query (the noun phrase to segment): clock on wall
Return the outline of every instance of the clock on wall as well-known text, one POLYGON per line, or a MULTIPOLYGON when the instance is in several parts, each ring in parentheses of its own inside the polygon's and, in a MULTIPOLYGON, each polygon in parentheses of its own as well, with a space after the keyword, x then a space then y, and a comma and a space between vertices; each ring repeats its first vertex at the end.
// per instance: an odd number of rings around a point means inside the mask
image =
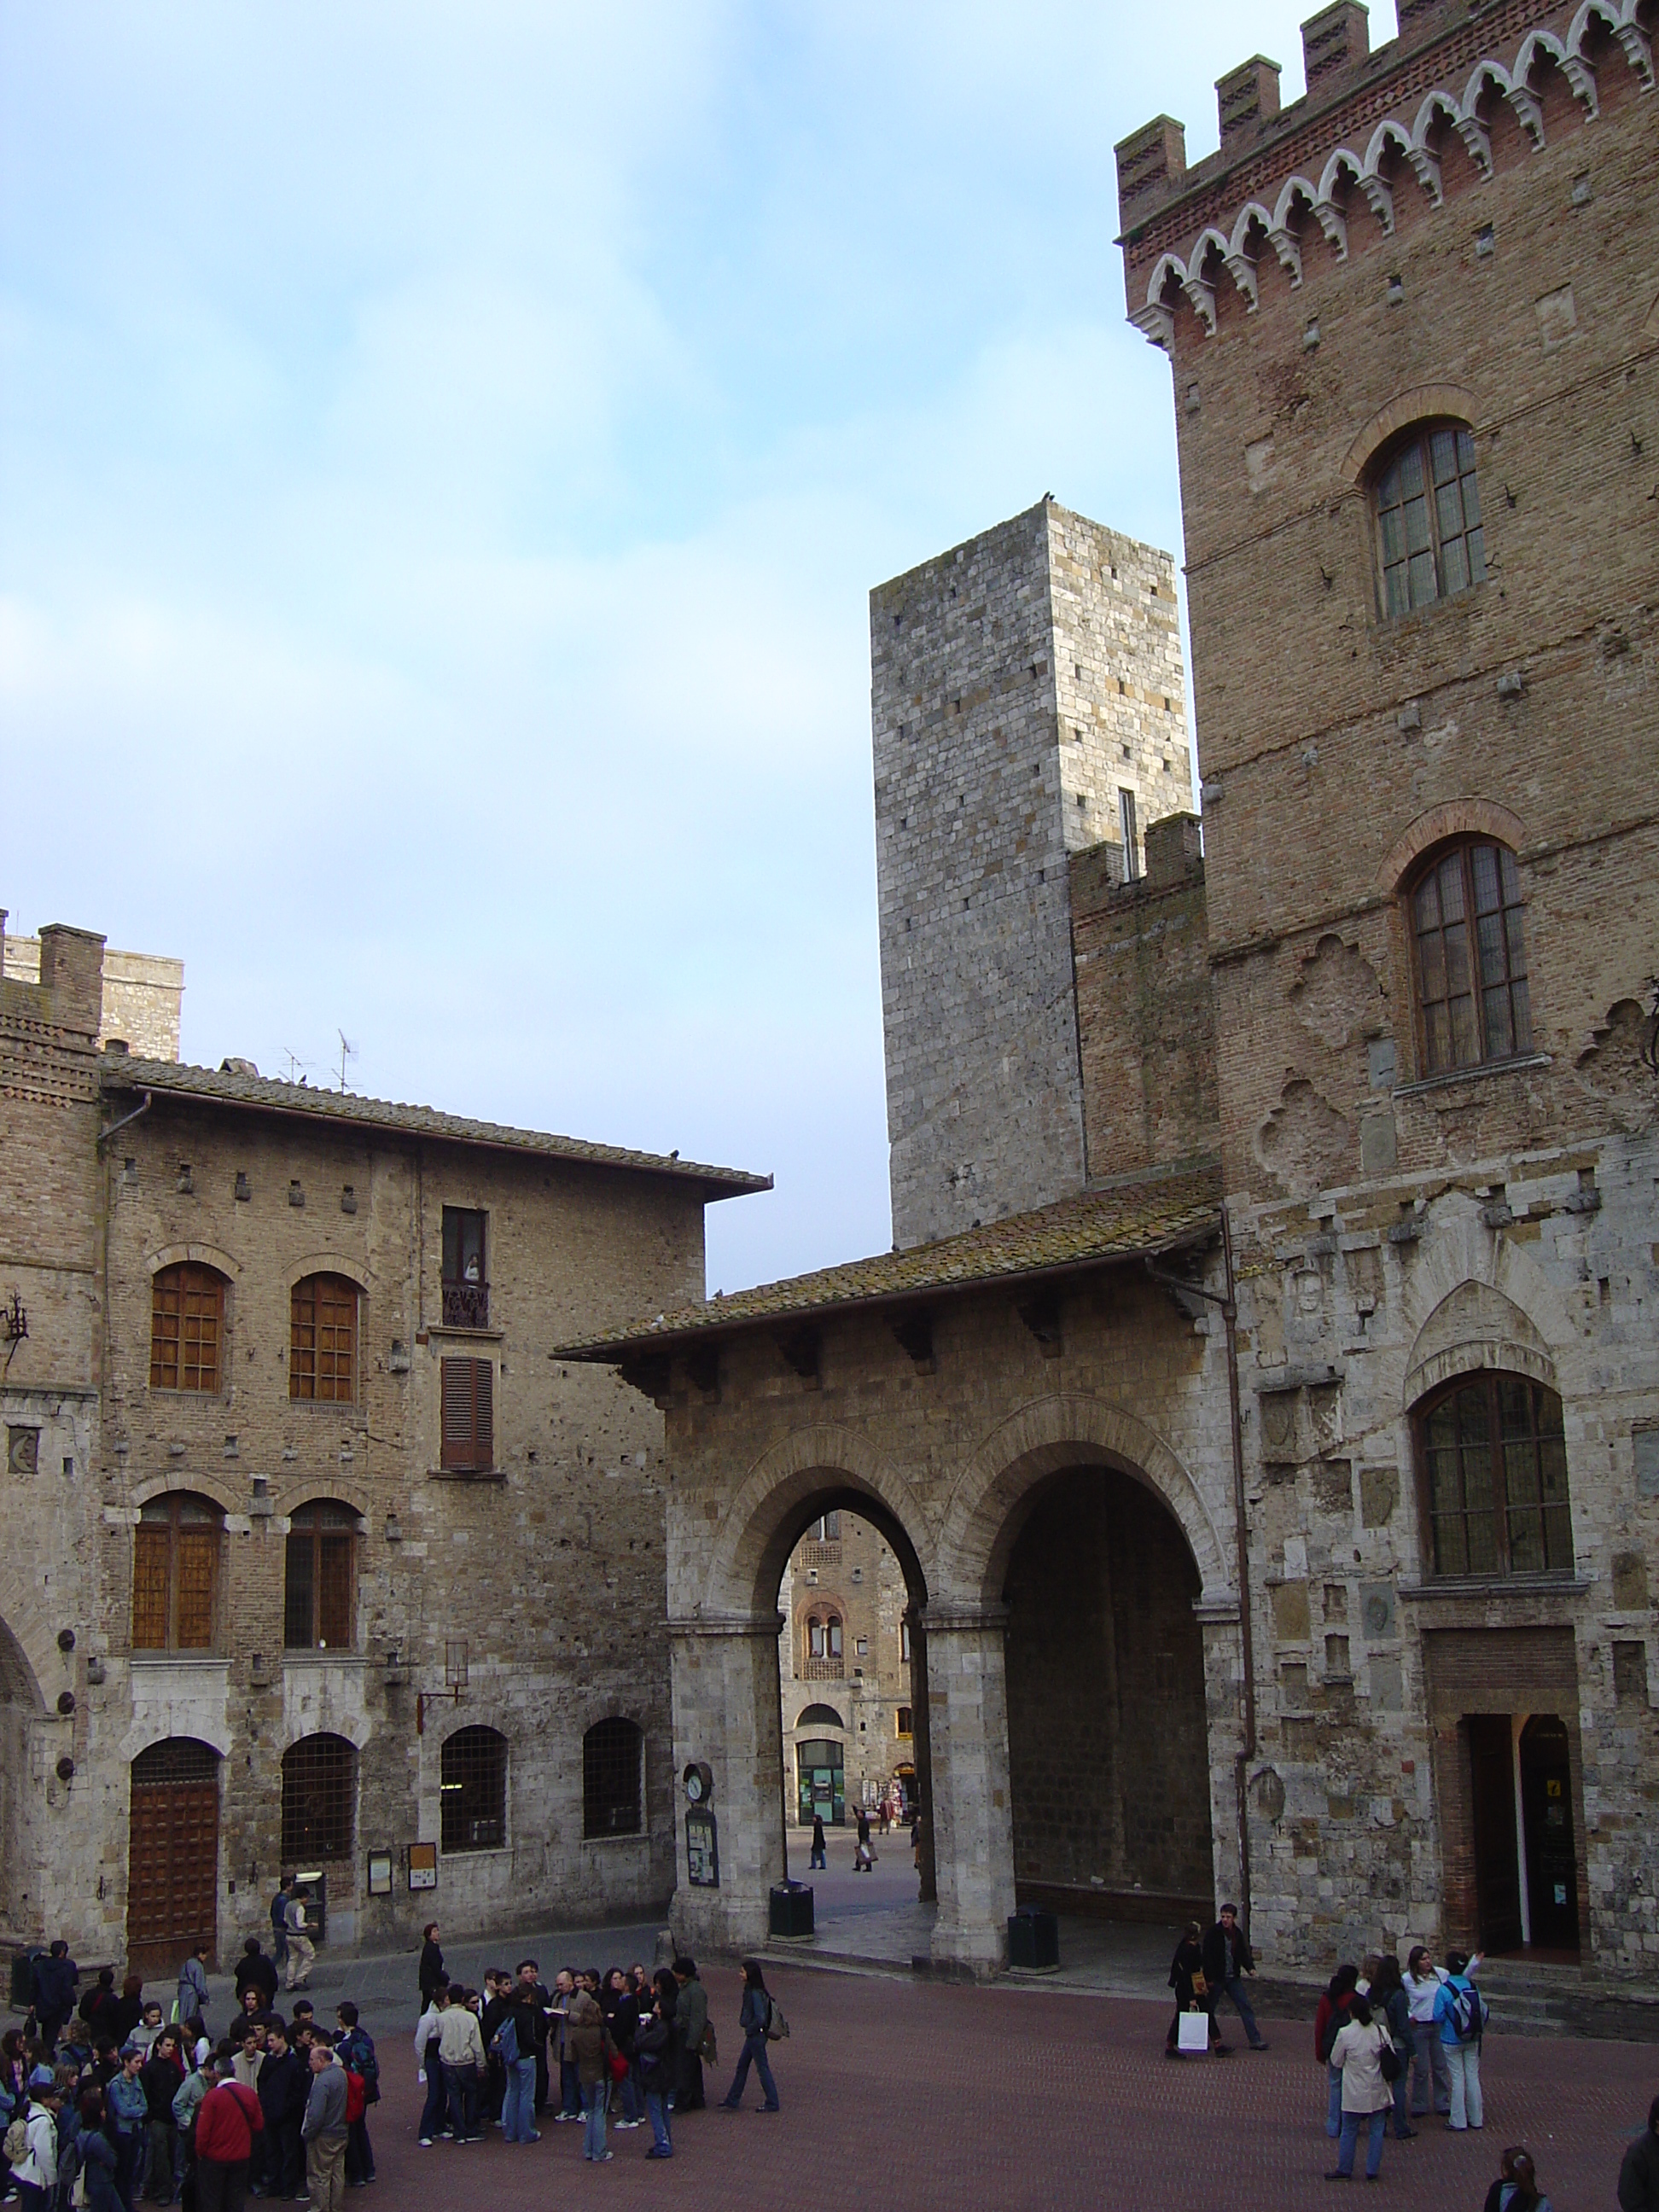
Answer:
POLYGON ((713 1772, 706 1763, 692 1762, 684 1770, 683 1783, 687 1801, 693 1806, 705 1806, 711 1802, 713 1795, 713 1772))

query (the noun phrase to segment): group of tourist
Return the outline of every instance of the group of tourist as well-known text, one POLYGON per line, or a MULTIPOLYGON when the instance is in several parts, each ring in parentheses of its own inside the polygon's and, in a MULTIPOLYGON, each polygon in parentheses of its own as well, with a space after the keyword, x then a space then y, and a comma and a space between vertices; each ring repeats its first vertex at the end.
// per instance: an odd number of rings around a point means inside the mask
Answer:
POLYGON ((239 2012, 216 2042, 208 2033, 207 1945, 198 1947, 180 1966, 171 2022, 133 1975, 116 1991, 113 1969, 104 1968, 77 2004, 78 1970, 61 1942, 33 1964, 33 2004, 25 2025, 0 2037, 0 2195, 33 2212, 64 2212, 83 2204, 94 2212, 132 2212, 139 2202, 207 2212, 240 2212, 247 2194, 309 2203, 314 2212, 340 2212, 344 2188, 372 2183, 375 2172, 365 2111, 379 2096, 377 2054, 353 2003, 337 2007, 337 2033, 319 2025, 308 1999, 297 1998, 286 2018, 273 2008, 279 1983, 275 1962, 249 1937, 234 1979, 239 2012))
MULTIPOLYGON (((534 1958, 484 1973, 481 1990, 451 1978, 445 1969, 437 1923, 425 1929, 418 1973, 422 2008, 415 2035, 415 2056, 425 2096, 417 2136, 421 2147, 477 2142, 493 2125, 510 2145, 541 2141, 538 2120, 582 2124, 584 2159, 609 2163, 608 2123, 620 2134, 649 2124, 653 2139, 644 2155, 656 2160, 675 2156, 673 2120, 705 2106, 704 2068, 718 2059, 707 1992, 694 1960, 683 1954, 650 1975, 643 1966, 559 1970, 548 1989, 534 1958)), ((738 2109, 751 2069, 757 2075, 764 2113, 780 2110, 767 2046, 789 2032, 757 1961, 744 1962, 738 2025, 744 2044, 723 2108, 738 2109)))

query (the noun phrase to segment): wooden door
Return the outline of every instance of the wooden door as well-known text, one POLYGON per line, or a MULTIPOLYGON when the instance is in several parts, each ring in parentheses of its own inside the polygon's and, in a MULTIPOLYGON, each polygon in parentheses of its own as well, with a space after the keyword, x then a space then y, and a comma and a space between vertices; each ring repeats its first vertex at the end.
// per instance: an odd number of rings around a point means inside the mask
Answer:
POLYGON ((210 1747, 190 1739, 172 1739, 147 1749, 132 1765, 128 1878, 128 1971, 149 1979, 170 1978, 199 1942, 216 1946, 219 1760, 210 1747))
POLYGON ((1535 1947, 1576 1952, 1578 1943, 1577 1885, 1569 1737, 1565 1722, 1552 1716, 1534 1716, 1522 1729, 1519 1746, 1523 1819, 1528 1853, 1528 1898, 1532 1940, 1535 1947))
POLYGON ((1510 1717, 1504 1714, 1468 1716, 1465 1723, 1469 1743, 1473 1796, 1472 1809, 1480 1944, 1483 1950, 1496 1951, 1516 1948, 1522 1942, 1519 1871, 1516 1820, 1513 1737, 1510 1717))

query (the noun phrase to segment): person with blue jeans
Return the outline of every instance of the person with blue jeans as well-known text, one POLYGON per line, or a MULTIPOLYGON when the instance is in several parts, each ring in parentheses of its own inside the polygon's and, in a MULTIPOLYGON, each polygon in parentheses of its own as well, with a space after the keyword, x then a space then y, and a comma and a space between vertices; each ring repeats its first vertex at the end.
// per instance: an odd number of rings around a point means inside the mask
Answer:
POLYGON ((1470 1956, 1455 1949, 1446 1954, 1447 1976, 1435 2000, 1434 2018, 1448 2066, 1450 2086, 1449 2129, 1456 2131, 1481 2129, 1485 2122, 1479 2065, 1486 2008, 1472 1981, 1483 1962, 1480 1953, 1470 1956), (1464 2009, 1474 2022, 1474 2033, 1466 2039, 1458 2033, 1459 1996, 1468 1998, 1464 2009))
POLYGON ((1325 2065, 1328 2076, 1328 2111, 1325 2132, 1334 2141, 1340 2136, 1342 2112, 1342 2075, 1331 2053, 1335 2037, 1348 2020, 1358 1983, 1358 1968, 1350 1961, 1339 1966, 1319 2003, 1315 2020, 1316 2061, 1325 2065))
POLYGON ((1390 1954, 1382 1956, 1367 1995, 1374 2013, 1382 2016, 1395 2049, 1403 2061, 1392 2088, 1394 2134, 1400 2140, 1411 2139, 1418 2131, 1409 2124, 1408 2087, 1414 2040, 1407 1997, 1397 1955, 1390 1954))
POLYGON ((1255 1973, 1255 1963, 1247 1936, 1238 1924, 1237 1905, 1225 1902, 1220 1908, 1218 1921, 1203 1940, 1203 1970, 1211 1992, 1211 2014, 1213 2021, 1220 1996, 1224 1994, 1236 2008, 1251 2048, 1257 2051, 1268 2047, 1261 2035, 1243 1984, 1243 1975, 1255 1973))
POLYGON ((772 2112, 779 2111, 779 2100, 766 2049, 773 2006, 759 1962, 751 1959, 743 1962, 744 1986, 738 2025, 744 2039, 731 2087, 723 2102, 723 2109, 738 2110, 751 2063, 757 2070, 765 2102, 761 2109, 772 2112))
POLYGON ((672 2157, 671 2102, 676 2075, 674 2018, 678 1990, 670 1970, 662 1968, 654 1978, 655 1995, 651 2014, 641 2025, 635 2041, 647 2112, 653 2128, 653 2143, 645 2156, 659 2159, 672 2157))
POLYGON ((537 2071, 528 2002, 515 2001, 509 2005, 491 2043, 492 2053, 501 2060, 505 2075, 505 2088, 501 2118, 503 2142, 509 2143, 532 2142, 541 2139, 532 2123, 537 2071))
POLYGON ((1354 1994, 1346 2020, 1331 2045, 1331 2063, 1341 2073, 1341 2115, 1337 2167, 1324 2177, 1330 2181, 1346 2181, 1352 2179, 1358 2134, 1363 2126, 1368 2132, 1366 2179, 1376 2179, 1380 2168, 1387 2121, 1393 2100, 1391 2089, 1382 2073, 1382 2053, 1392 2047, 1386 2028, 1375 2018, 1366 1997, 1354 1994))

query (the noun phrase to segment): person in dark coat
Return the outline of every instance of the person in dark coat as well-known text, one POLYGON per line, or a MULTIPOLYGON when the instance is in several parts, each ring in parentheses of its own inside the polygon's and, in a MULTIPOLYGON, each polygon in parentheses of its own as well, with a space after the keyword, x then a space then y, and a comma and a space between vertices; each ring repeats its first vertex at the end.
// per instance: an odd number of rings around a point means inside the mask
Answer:
POLYGON ((827 1848, 825 1831, 821 1814, 815 1811, 813 1815, 809 1870, 827 1870, 827 1848))
POLYGON ((1650 2110, 1646 2128, 1628 2146, 1620 2167, 1617 2194, 1620 2212, 1659 2212, 1659 2098, 1656 2098, 1650 2110))
POLYGON ((1316 2059, 1326 2070, 1328 2080, 1328 2108, 1325 2131, 1333 2141, 1341 2134, 1342 2079, 1340 2068, 1331 2063, 1330 2053, 1336 2037, 1349 2018, 1359 1978, 1358 1966, 1349 1961, 1339 1966, 1316 2008, 1315 2026, 1316 2059))
POLYGON ((645 2155, 654 2160, 673 2156, 671 2114, 676 2072, 676 2016, 679 1988, 671 1970, 663 1967, 655 1976, 652 2013, 641 2020, 635 2042, 647 2110, 653 2131, 653 2144, 645 2155))
POLYGON ((1166 2037, 1166 2057, 1179 2057, 1178 2035, 1181 2016, 1196 2007, 1206 2016, 1208 2045, 1222 2048, 1214 2016, 1214 1990, 1204 1987, 1204 1950, 1199 1922, 1190 1922, 1174 1954, 1168 1980, 1176 1996, 1176 2010, 1166 2037))
POLYGON ((108 2032, 118 2051, 131 2040, 142 2019, 144 2008, 142 1978, 130 1973, 124 1979, 120 1994, 110 2019, 108 2032))
POLYGON ((77 2141, 81 2171, 84 2175, 87 2212, 125 2212, 117 2180, 118 2155, 113 2133, 101 2092, 90 2088, 82 2094, 79 2106, 81 2128, 77 2141))
POLYGON ((241 2007, 248 1989, 258 1990, 264 2001, 263 2008, 268 2010, 274 2006, 279 1984, 279 1978, 273 1962, 263 1951, 258 1938, 251 1936, 246 1940, 243 1956, 238 1963, 234 1978, 234 1994, 238 2005, 241 2007))
POLYGON ((304 2168, 300 2131, 310 2087, 306 2062, 289 2043, 285 2022, 274 2016, 267 2027, 266 2050, 256 2087, 264 2118, 263 2142, 264 2173, 259 2192, 275 2197, 296 2197, 304 2187, 304 2168))
POLYGON ((744 2042, 731 2087, 723 2101, 726 2109, 738 2110, 751 2063, 757 2071, 764 2100, 761 2111, 775 2113, 780 2108, 777 2089, 770 2068, 767 2047, 773 2005, 759 1961, 751 1959, 743 1962, 744 1990, 739 2017, 739 2028, 744 2042))
POLYGON ((683 1954, 673 1959, 672 1970, 678 1989, 676 2029, 680 2057, 678 2087, 674 2104, 677 2113, 702 2109, 706 2102, 701 2051, 708 2016, 708 1992, 698 1977, 695 1960, 683 1954))
POLYGON ((1255 1972, 1255 1962, 1247 1935, 1239 1924, 1237 1905, 1227 1902, 1220 1907, 1218 1920, 1203 1939, 1203 1969, 1210 1990, 1212 2018, 1224 1995, 1230 1998, 1237 2011, 1251 2049, 1266 2049, 1268 2045, 1261 2033, 1242 1978, 1255 1972))
POLYGON ((76 2009, 80 2017, 90 2031, 94 2048, 100 2039, 106 2037, 118 2044, 122 2039, 118 2032, 118 2009, 121 2002, 114 1989, 114 1968, 106 1966, 100 1969, 94 1986, 82 1996, 76 2009))
POLYGON ((49 2063, 54 2056, 58 2035, 73 2012, 80 1969, 70 1956, 68 1943, 61 1938, 53 1941, 46 1955, 34 1959, 32 1970, 32 2001, 43 2051, 49 2063))
POLYGON ((422 2009, 430 2005, 434 1990, 447 1978, 442 1952, 438 1942, 439 1929, 438 1923, 426 1924, 418 1969, 419 1985, 422 2009))
POLYGON ((1372 2011, 1382 2016, 1392 2041, 1403 2063, 1399 2078, 1390 2085, 1393 2102, 1393 2130, 1397 2140, 1411 2139, 1418 2132, 1410 2123, 1408 2102, 1410 2063, 1413 2045, 1413 2033, 1407 1996, 1397 1954, 1387 1954, 1380 1959, 1368 1993, 1372 2011))
POLYGON ((544 2113, 550 2097, 548 2053, 551 1995, 540 1982, 538 1962, 531 1958, 518 1962, 515 1995, 524 2008, 520 2030, 521 2053, 533 2056, 535 2062, 534 2115, 538 2118, 544 2113), (528 2047, 522 2039, 527 2028, 531 2040, 528 2047))

